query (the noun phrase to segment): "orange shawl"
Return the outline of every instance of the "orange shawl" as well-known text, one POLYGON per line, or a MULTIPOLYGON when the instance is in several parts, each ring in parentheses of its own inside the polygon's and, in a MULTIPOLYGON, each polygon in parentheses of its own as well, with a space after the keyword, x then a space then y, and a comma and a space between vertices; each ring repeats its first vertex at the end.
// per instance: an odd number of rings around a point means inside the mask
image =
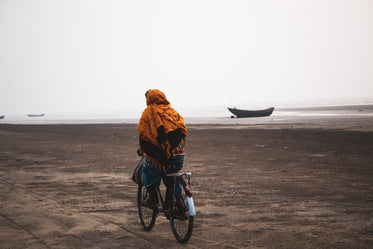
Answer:
MULTIPOLYGON (((138 125, 137 129, 139 132, 141 148, 148 154, 153 154, 147 152, 147 150, 149 143, 154 146, 161 148, 167 160, 173 155, 173 151, 181 142, 184 146, 184 140, 188 133, 183 118, 176 110, 172 108, 164 93, 159 90, 154 89, 148 91, 146 97, 147 107, 143 112, 138 125), (142 144, 146 144, 143 147, 142 144)), ((162 164, 164 160, 161 159, 159 160, 162 164)), ((157 159, 157 156, 149 155, 157 159)))

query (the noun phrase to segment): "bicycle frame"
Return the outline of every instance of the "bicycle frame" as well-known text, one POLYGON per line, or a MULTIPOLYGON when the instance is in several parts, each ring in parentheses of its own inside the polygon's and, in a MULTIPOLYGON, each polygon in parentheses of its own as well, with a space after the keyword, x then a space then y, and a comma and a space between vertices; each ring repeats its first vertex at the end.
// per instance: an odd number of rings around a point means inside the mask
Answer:
POLYGON ((158 202, 158 210, 151 209, 146 205, 143 206, 142 202, 149 197, 148 192, 142 185, 139 185, 138 190, 138 205, 140 220, 145 231, 150 231, 154 226, 158 212, 164 213, 169 221, 173 233, 178 242, 185 243, 190 239, 192 233, 195 213, 195 210, 191 192, 190 191, 190 179, 191 173, 173 173, 164 176, 168 178, 166 181, 166 192, 168 200, 162 196, 162 192, 160 188, 161 180, 156 187, 158 202), (167 186, 172 190, 167 193, 167 186), (179 194, 179 187, 181 191, 179 194), (168 205, 166 207, 166 201, 168 205))
POLYGON ((189 210, 189 215, 191 216, 195 216, 195 212, 194 203, 191 192, 190 191, 190 184, 191 174, 190 172, 187 172, 183 173, 175 173, 167 174, 168 177, 174 177, 174 181, 173 188, 174 194, 176 190, 176 188, 177 178, 181 178, 182 176, 186 176, 187 182, 183 181, 182 180, 181 184, 186 184, 186 186, 187 202, 189 210))
MULTIPOLYGON (((189 190, 190 188, 190 184, 191 174, 190 172, 186 172, 184 173, 171 173, 166 175, 166 177, 173 177, 174 179, 173 183, 175 183, 171 186, 173 189, 173 193, 175 193, 176 189, 176 184, 178 179, 183 179, 180 177, 186 176, 187 181, 181 181, 180 184, 181 184, 185 183, 187 192, 186 193, 188 197, 187 202, 188 200, 188 205, 189 209, 193 211, 190 215, 193 216, 195 215, 194 207, 194 203, 189 203, 192 202, 193 202, 192 195, 189 190)), ((158 198, 162 207, 159 211, 161 212, 165 212, 165 199, 163 199, 162 192, 159 187, 161 185, 160 184, 157 186, 158 198)), ((174 200, 172 200, 172 205, 174 202, 174 200)), ((171 196, 174 197, 174 196, 175 195, 171 196)))

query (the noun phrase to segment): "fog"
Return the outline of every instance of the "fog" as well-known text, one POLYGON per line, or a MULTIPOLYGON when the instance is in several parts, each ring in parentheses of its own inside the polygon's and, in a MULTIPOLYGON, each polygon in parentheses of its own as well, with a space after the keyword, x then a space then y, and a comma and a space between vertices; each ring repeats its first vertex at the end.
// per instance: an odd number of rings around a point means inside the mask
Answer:
POLYGON ((265 0, 221 1, 212 0, 184 1, 123 1, 73 0, 69 1, 45 0, 0 0, 0 115, 7 114, 42 113, 118 112, 137 116, 145 107, 144 93, 147 89, 156 88, 164 91, 174 107, 188 113, 210 109, 222 109, 228 106, 255 108, 271 106, 288 106, 373 103, 373 1, 314 0, 274 1, 265 0))

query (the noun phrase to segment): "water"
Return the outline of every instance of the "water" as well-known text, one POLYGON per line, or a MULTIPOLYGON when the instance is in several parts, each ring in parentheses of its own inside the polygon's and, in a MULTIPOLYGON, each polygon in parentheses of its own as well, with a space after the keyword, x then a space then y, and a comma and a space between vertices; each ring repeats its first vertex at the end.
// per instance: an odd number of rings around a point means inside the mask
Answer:
MULTIPOLYGON (((268 117, 250 118, 231 118, 231 113, 224 108, 211 109, 204 112, 200 109, 198 113, 188 113, 184 116, 186 124, 211 124, 234 125, 267 124, 273 124, 319 122, 322 120, 345 122, 351 122, 351 120, 357 122, 360 120, 365 121, 369 121, 373 119, 373 105, 348 105, 344 106, 313 107, 301 108, 276 108, 272 115, 268 117)), ((3 119, 0 120, 0 124, 89 124, 106 124, 108 123, 119 124, 123 123, 136 124, 142 113, 134 114, 98 114, 50 114, 46 113, 44 117, 29 117, 26 115, 8 115, 3 119)))
POLYGON ((137 123, 139 119, 134 117, 128 118, 120 115, 102 114, 98 115, 94 114, 50 114, 46 113, 44 117, 29 117, 26 115, 7 115, 4 119, 0 120, 0 124, 32 124, 36 125, 41 124, 90 124, 121 123, 137 123))

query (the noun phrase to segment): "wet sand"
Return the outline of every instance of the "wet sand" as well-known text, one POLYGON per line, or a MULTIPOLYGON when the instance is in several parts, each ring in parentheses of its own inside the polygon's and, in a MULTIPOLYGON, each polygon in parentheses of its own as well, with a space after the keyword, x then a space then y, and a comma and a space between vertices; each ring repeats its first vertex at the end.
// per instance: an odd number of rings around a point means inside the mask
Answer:
POLYGON ((373 120, 349 123, 336 121, 332 123, 319 121, 293 124, 259 124, 189 125, 184 171, 192 171, 192 185, 197 213, 192 238, 186 245, 179 245, 174 238, 166 217, 159 216, 151 233, 143 230, 139 221, 136 203, 137 186, 129 179, 137 161, 135 153, 138 145, 136 126, 132 124, 72 125, 0 125, 0 248, 193 248, 373 248, 373 120))

